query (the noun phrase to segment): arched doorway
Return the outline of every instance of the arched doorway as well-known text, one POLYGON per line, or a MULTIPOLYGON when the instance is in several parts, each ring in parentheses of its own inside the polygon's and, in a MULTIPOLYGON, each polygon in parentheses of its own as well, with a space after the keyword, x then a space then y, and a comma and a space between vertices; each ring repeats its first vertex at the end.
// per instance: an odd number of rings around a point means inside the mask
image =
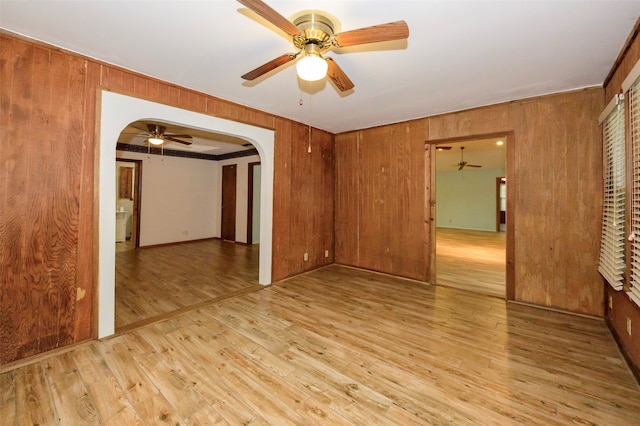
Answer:
POLYGON ((260 155, 262 166, 261 190, 260 249, 259 283, 264 285, 271 284, 273 179, 274 163, 274 131, 211 116, 107 91, 102 91, 100 101, 99 162, 96 177, 99 190, 98 207, 99 222, 98 235, 98 337, 102 338, 113 334, 115 329, 115 256, 113 248, 115 243, 115 221, 114 217, 116 193, 115 164, 115 152, 118 136, 124 127, 139 119, 160 120, 195 128, 227 134, 245 139, 256 147, 260 155))

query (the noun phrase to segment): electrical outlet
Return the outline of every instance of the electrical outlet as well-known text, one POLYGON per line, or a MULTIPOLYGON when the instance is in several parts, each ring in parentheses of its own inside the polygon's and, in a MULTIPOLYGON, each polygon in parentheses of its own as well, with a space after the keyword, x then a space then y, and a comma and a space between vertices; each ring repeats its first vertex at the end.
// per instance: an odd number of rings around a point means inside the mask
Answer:
POLYGON ((325 250, 325 258, 328 258, 329 256, 329 250, 325 250))
POLYGON ((632 325, 631 320, 628 316, 627 319, 627 332, 630 336, 632 333, 632 325))
POLYGON ((305 252, 303 256, 303 260, 306 261, 308 261, 308 253, 305 252))
POLYGON ((612 296, 609 296, 608 301, 608 306, 609 310, 612 310, 613 307, 612 296))

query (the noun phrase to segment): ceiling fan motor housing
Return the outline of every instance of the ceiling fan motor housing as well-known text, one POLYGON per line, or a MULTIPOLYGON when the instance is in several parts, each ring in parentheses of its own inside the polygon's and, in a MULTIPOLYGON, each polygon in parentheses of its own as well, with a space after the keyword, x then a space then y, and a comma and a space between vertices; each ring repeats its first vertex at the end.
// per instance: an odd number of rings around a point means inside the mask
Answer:
POLYGON ((304 49, 306 53, 320 54, 330 48, 333 42, 334 30, 334 23, 327 17, 319 13, 313 12, 301 16, 294 20, 294 24, 302 33, 293 37, 294 46, 300 50, 304 49))

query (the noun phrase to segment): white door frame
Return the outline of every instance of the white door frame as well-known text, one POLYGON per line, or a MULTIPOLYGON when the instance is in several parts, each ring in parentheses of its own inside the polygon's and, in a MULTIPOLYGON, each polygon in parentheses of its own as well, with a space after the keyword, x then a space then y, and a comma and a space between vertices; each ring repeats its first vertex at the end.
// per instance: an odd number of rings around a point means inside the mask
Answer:
POLYGON ((259 283, 265 285, 271 284, 272 252, 273 187, 274 161, 274 131, 153 102, 103 90, 99 94, 101 107, 98 135, 98 168, 95 172, 96 185, 99 189, 98 212, 99 218, 98 239, 98 338, 109 336, 115 333, 115 238, 116 182, 115 174, 116 146, 119 135, 126 126, 135 121, 142 120, 163 121, 181 126, 227 134, 247 140, 258 150, 262 164, 260 236, 259 261, 259 283))

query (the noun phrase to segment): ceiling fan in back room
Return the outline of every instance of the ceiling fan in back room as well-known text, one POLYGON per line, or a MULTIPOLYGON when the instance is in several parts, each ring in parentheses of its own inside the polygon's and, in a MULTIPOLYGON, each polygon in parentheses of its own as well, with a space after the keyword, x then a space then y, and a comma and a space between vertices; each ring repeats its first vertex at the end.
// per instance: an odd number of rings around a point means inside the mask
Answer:
POLYGON ((330 57, 322 56, 332 48, 347 47, 379 42, 407 39, 409 35, 409 30, 405 21, 399 21, 382 24, 339 33, 333 33, 338 24, 329 18, 327 13, 319 11, 306 11, 298 13, 292 22, 260 0, 237 0, 242 4, 290 36, 296 51, 292 53, 287 53, 276 58, 243 75, 244 80, 253 80, 271 71, 292 61, 302 55, 296 66, 299 77, 304 80, 313 81, 319 80, 328 75, 331 80, 341 92, 349 91, 354 88, 354 84, 336 62, 330 57))
POLYGON ((462 170, 466 167, 479 168, 483 167, 480 165, 469 164, 468 162, 464 161, 464 147, 460 147, 461 151, 461 160, 458 164, 457 162, 458 167, 459 165, 458 170, 462 170))
POLYGON ((162 125, 147 123, 147 130, 137 129, 141 130, 147 134, 147 140, 150 144, 155 145, 162 145, 168 142, 174 142, 189 146, 193 142, 184 139, 192 139, 192 136, 187 134, 182 134, 166 133, 166 127, 162 125))

